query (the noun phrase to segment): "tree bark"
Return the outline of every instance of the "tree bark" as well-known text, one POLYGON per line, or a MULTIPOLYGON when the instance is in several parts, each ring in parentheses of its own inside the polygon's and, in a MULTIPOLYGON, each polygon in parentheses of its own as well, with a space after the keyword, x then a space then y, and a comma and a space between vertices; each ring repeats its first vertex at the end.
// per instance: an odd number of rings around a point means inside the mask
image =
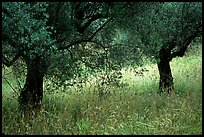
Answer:
POLYGON ((174 90, 173 79, 170 66, 170 60, 171 62, 170 54, 171 56, 170 51, 166 50, 167 49, 162 48, 160 51, 159 57, 160 55, 160 60, 158 64, 159 76, 160 74, 159 90, 160 94, 162 92, 168 92, 169 94, 174 90))
POLYGON ((158 63, 158 67, 160 76, 159 88, 160 92, 164 92, 168 91, 166 92, 170 93, 172 92, 174 88, 173 83, 173 79, 170 66, 170 62, 168 61, 161 61, 158 63))
POLYGON ((19 98, 19 105, 20 109, 24 111, 26 110, 30 111, 31 110, 39 110, 41 107, 41 105, 43 97, 43 79, 45 72, 46 68, 41 58, 37 58, 30 60, 26 60, 27 69, 27 73, 26 80, 24 87, 21 91, 19 98))

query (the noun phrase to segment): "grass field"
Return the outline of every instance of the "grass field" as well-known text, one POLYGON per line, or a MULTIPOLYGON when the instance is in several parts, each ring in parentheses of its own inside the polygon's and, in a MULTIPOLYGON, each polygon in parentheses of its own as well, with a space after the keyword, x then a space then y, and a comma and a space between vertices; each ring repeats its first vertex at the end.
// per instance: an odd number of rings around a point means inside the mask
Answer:
MULTIPOLYGON (((51 135, 80 134, 98 134, 102 135, 117 134, 156 135, 165 134, 202 134, 202 54, 194 55, 173 59, 171 63, 171 66, 174 79, 175 92, 176 94, 169 96, 167 94, 157 95, 159 78, 159 75, 156 64, 154 64, 143 66, 150 71, 145 72, 143 76, 136 76, 132 68, 125 68, 121 71, 123 75, 122 81, 127 84, 127 86, 121 87, 107 87, 112 93, 105 96, 100 100, 97 95, 97 88, 94 80, 90 83, 85 84, 82 89, 74 87, 65 92, 57 92, 50 94, 47 92, 44 93, 43 108, 39 114, 29 119, 20 114, 18 110, 17 95, 9 86, 3 78, 2 81, 2 132, 6 134, 32 134, 43 135, 47 134, 51 135)), ((12 82, 12 77, 9 78, 12 82)))

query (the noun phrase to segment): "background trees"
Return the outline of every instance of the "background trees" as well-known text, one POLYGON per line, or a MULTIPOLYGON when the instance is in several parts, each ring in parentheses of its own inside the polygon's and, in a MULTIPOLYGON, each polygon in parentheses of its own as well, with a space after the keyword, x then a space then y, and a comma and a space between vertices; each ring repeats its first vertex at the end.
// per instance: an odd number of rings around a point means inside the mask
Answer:
MULTIPOLYGON (((160 92, 166 91, 169 92, 174 89, 173 84, 173 78, 171 73, 170 62, 173 58, 178 57, 183 57, 186 51, 188 46, 190 46, 191 42, 198 37, 201 37, 202 27, 202 10, 201 3, 195 2, 185 3, 181 2, 177 3, 159 3, 142 3, 138 9, 139 13, 133 15, 127 19, 119 22, 124 22, 123 27, 127 25, 126 29, 128 33, 128 43, 135 47, 135 45, 141 54, 141 52, 154 62, 157 62, 160 75, 160 81, 159 85, 160 89, 160 92)), ((136 9, 133 10, 137 11, 136 9)))
MULTIPOLYGON (((19 58, 21 64, 25 64, 26 74, 26 81, 19 97, 19 102, 22 108, 30 108, 28 109, 40 108, 43 95, 43 77, 52 81, 52 89, 55 85, 59 86, 64 85, 67 80, 78 77, 83 73, 85 67, 88 72, 107 67, 107 58, 109 62, 108 69, 119 68, 134 64, 142 64, 140 58, 146 56, 154 61, 157 61, 160 74, 160 82, 161 92, 166 88, 169 92, 173 87, 173 80, 170 69, 169 63, 171 59, 177 56, 183 56, 191 41, 201 34, 202 21, 201 10, 201 3, 131 3, 127 2, 111 3, 97 3, 92 2, 74 3, 71 2, 67 3, 55 2, 57 3, 29 3, 25 2, 19 3, 16 2, 12 3, 6 2, 2 4, 2 22, 3 20, 2 41, 2 58, 3 64, 9 67, 19 58)), ((68 82, 67 86, 72 84, 68 82)))
POLYGON ((148 19, 142 19, 150 22, 148 24, 144 24, 141 28, 145 28, 144 26, 148 27, 148 29, 142 29, 143 37, 145 33, 143 43, 146 43, 152 47, 146 53, 151 54, 155 56, 157 60, 158 68, 160 75, 160 81, 159 86, 161 92, 165 90, 170 92, 174 89, 173 84, 173 78, 171 73, 170 62, 173 58, 178 57, 183 57, 187 48, 195 38, 201 36, 202 28, 201 3, 158 3, 153 8, 152 13, 146 14, 148 19))

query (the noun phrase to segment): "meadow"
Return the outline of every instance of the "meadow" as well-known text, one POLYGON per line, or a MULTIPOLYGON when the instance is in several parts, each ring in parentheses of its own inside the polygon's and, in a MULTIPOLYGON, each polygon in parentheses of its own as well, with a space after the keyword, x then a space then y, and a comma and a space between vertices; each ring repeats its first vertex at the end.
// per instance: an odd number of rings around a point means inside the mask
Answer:
MULTIPOLYGON (((111 93, 106 95, 102 98, 98 97, 97 81, 93 79, 88 83, 84 83, 82 87, 73 87, 64 92, 60 92, 60 91, 52 93, 45 91, 43 101, 43 108, 36 116, 35 114, 29 119, 20 114, 18 110, 18 101, 17 103, 18 94, 12 90, 6 81, 2 78, 2 131, 4 134, 37 135, 76 135, 80 134, 107 135, 117 134, 140 135, 176 135, 180 134, 185 135, 202 134, 202 54, 200 52, 196 54, 191 54, 182 58, 176 58, 171 61, 171 65, 172 73, 174 78, 175 94, 171 95, 165 94, 158 95, 159 74, 156 64, 147 64, 141 67, 148 69, 142 76, 138 75, 135 75, 135 70, 130 67, 124 68, 120 71, 123 75, 122 82, 127 85, 119 87, 115 86, 106 87, 111 93)), ((12 76, 8 76, 8 80, 13 81, 15 80, 12 76)))

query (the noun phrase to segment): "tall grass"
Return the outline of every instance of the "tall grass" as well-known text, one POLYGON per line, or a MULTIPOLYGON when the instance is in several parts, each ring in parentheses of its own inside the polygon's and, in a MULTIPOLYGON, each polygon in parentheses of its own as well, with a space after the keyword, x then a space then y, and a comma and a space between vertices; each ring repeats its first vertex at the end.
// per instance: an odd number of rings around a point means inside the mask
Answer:
POLYGON ((123 87, 108 87, 112 92, 106 95, 101 99, 98 97, 96 84, 94 80, 90 83, 85 84, 82 88, 71 88, 66 92, 57 92, 50 94, 47 92, 44 93, 43 106, 42 110, 37 114, 29 118, 20 114, 18 110, 17 95, 10 89, 8 84, 3 80, 2 89, 2 130, 4 134, 56 134, 100 134, 104 135, 115 134, 138 134, 143 135, 178 134, 202 134, 202 68, 201 64, 202 60, 202 56, 189 56, 175 59, 171 62, 172 74, 173 72, 175 90, 176 94, 169 96, 167 94, 157 95, 159 76, 156 64, 152 64, 143 66, 150 71, 144 72, 143 76, 135 75, 134 68, 125 68, 121 71, 124 77, 123 77, 122 81, 128 85, 123 87))

